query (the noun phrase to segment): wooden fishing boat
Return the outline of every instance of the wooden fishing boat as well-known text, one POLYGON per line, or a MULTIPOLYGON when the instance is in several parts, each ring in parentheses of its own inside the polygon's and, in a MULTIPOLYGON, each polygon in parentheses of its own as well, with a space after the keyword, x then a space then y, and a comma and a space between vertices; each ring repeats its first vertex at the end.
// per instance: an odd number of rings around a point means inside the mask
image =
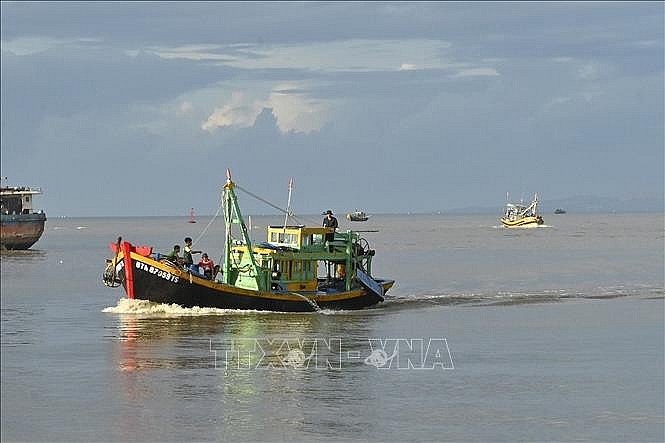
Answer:
POLYGON ((360 222, 367 221, 370 217, 363 211, 356 210, 356 211, 348 213, 347 214, 346 216, 349 221, 360 222))
POLYGON ((384 300, 385 293, 395 284, 393 280, 374 278, 372 274, 372 260, 375 254, 367 241, 354 231, 338 232, 333 228, 292 225, 268 226, 266 242, 253 244, 242 215, 235 190, 237 186, 227 170, 227 180, 222 193, 222 202, 226 232, 222 272, 211 280, 176 263, 165 260, 149 246, 135 246, 120 238, 110 245, 114 256, 108 260, 103 279, 106 285, 112 287, 122 286, 130 299, 134 298, 169 304, 174 303, 184 307, 204 307, 294 312, 327 309, 359 309, 374 305, 384 300))
POLYGON ((519 227, 536 227, 542 225, 544 221, 538 210, 539 201, 536 193, 533 200, 529 205, 527 205, 520 203, 507 203, 505 208, 503 217, 499 218, 504 227, 510 228, 519 227))

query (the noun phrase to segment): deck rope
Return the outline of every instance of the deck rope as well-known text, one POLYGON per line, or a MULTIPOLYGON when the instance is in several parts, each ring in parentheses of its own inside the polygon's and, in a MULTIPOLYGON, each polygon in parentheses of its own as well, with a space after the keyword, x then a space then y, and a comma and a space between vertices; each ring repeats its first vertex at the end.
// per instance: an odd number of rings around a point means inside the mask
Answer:
POLYGON ((199 235, 193 242, 193 245, 198 243, 198 242, 206 233, 209 228, 218 216, 223 206, 223 204, 221 201, 220 204, 216 212, 213 217, 199 235))

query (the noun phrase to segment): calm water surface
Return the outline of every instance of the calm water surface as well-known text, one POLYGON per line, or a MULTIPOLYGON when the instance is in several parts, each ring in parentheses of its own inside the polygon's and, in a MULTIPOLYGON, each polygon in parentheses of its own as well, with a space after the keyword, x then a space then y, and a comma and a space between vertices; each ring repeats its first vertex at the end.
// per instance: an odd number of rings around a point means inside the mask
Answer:
MULTIPOLYGON (((398 281, 384 304, 364 311, 294 314, 185 309, 174 306, 128 303, 120 289, 107 289, 100 280, 109 246, 117 236, 167 252, 186 236, 201 237, 196 245, 218 261, 222 251, 223 222, 203 217, 193 226, 185 218, 49 219, 43 238, 29 251, 2 254, 1 440, 6 441, 408 440, 477 441, 664 441, 664 214, 565 215, 546 217, 546 227, 514 231, 498 228, 496 216, 376 216, 353 228, 371 231, 364 234, 376 251, 373 274, 398 281)), ((253 217, 253 238, 263 241, 267 223, 282 223, 281 217, 253 217)), ((351 225, 340 219, 342 230, 351 225)))

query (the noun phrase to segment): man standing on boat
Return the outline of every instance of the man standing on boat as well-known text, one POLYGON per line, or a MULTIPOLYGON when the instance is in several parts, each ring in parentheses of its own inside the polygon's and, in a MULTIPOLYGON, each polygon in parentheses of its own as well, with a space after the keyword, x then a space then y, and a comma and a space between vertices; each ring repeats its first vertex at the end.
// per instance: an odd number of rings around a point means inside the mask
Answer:
MULTIPOLYGON (((200 253, 203 251, 196 251, 192 250, 192 239, 189 237, 185 237, 185 245, 183 255, 183 263, 186 269, 191 270, 194 265, 192 254, 200 253)), ((194 270, 198 273, 198 268, 194 270)))
MULTIPOLYGON (((324 218, 322 226, 335 229, 338 228, 338 222, 336 218, 333 214, 332 210, 326 210, 326 217, 324 218)), ((325 239, 326 243, 334 240, 334 233, 327 233, 325 239)))
POLYGON ((336 228, 338 227, 338 223, 337 219, 333 215, 333 214, 332 210, 327 210, 325 214, 326 214, 326 217, 324 218, 322 226, 325 227, 329 227, 336 228))

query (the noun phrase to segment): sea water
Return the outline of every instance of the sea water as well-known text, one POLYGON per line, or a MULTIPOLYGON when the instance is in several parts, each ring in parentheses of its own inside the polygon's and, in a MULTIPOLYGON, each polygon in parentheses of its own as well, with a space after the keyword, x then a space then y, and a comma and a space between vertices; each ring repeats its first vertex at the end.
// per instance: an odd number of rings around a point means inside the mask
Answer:
MULTIPOLYGON (((113 255, 107 246, 120 236, 137 245, 149 245, 166 254, 188 236, 217 263, 222 253, 223 221, 199 216, 198 224, 188 224, 186 217, 48 219, 43 238, 29 251, 1 253, 1 433, 2 441, 183 441, 327 440, 548 441, 664 441, 664 214, 567 214, 545 216, 546 227, 505 230, 494 216, 375 215, 363 224, 340 220, 340 228, 370 231, 362 234, 375 250, 373 275, 397 280, 385 302, 367 310, 292 314, 182 307, 127 300, 121 288, 106 288, 101 279, 106 259, 113 255)), ((281 217, 253 216, 252 238, 264 241, 266 224, 282 223, 281 217)))

